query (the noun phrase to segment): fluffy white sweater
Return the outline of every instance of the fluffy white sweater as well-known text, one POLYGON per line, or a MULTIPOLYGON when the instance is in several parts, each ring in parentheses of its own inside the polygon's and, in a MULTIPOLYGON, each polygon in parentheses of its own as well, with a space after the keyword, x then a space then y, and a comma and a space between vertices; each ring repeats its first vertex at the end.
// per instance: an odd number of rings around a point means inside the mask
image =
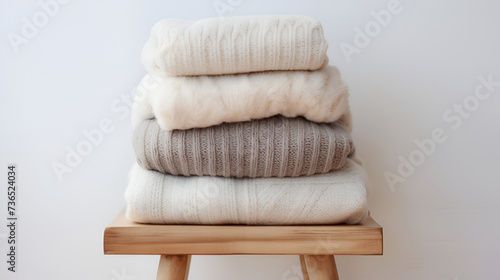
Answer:
POLYGON ((287 117, 294 117, 301 116, 311 121, 318 122, 333 122, 339 119, 351 129, 352 123, 348 100, 348 88, 341 78, 340 72, 334 66, 328 66, 320 70, 314 71, 278 71, 233 75, 180 77, 158 77, 147 75, 141 82, 136 95, 132 118, 134 128, 144 120, 156 118, 161 128, 166 130, 183 129, 212 126, 226 122, 241 122, 265 118, 280 114, 287 117))
POLYGON ((287 15, 275 16, 245 16, 218 18, 209 18, 196 21, 173 19, 162 20, 153 26, 151 36, 143 48, 142 57, 143 64, 150 73, 163 76, 213 75, 256 72, 274 70, 316 70, 327 64, 326 53, 328 46, 323 34, 321 23, 314 19, 303 16, 291 16, 287 15))
POLYGON ((362 167, 354 160, 348 159, 344 168, 329 173, 306 177, 241 179, 203 176, 193 177, 173 176, 143 169, 137 165, 132 168, 131 177, 125 196, 127 203, 126 217, 134 222, 161 224, 252 224, 257 225, 324 224, 347 223, 354 224, 363 220, 367 215, 366 192, 362 167))

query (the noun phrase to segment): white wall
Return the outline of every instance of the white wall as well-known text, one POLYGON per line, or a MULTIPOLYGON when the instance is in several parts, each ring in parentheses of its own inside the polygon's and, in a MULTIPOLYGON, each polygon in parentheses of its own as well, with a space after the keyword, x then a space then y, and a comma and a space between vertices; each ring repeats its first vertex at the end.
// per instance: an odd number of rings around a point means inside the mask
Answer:
MULTIPOLYGON (((330 46, 328 53, 331 63, 339 67, 350 86, 352 109, 355 123, 354 138, 372 181, 370 204, 373 217, 384 226, 384 256, 337 256, 341 279, 498 279, 500 254, 499 227, 500 168, 500 87, 472 108, 479 75, 500 82, 499 1, 419 1, 401 0, 399 13, 393 15, 389 23, 364 46, 348 57, 341 50, 341 42, 355 46, 355 27, 364 28, 373 18, 370 12, 388 8, 389 0, 366 1, 321 1, 219 0, 235 6, 223 16, 254 14, 304 14, 321 20, 330 46), (393 192, 384 176, 387 171, 398 175, 399 155, 407 159, 411 153, 418 162, 415 140, 429 138, 435 129, 440 129, 446 137, 413 173, 395 184, 393 192), (472 111, 465 119, 452 112, 448 121, 442 115, 466 98, 472 111)), ((140 61, 140 51, 152 25, 159 19, 173 17, 192 19, 217 16, 213 0, 185 1, 69 1, 48 19, 47 23, 18 46, 18 53, 8 39, 11 32, 22 37, 23 17, 31 20, 43 8, 35 1, 1 1, 0 126, 1 225, 6 221, 6 164, 15 162, 19 170, 18 206, 18 273, 6 272, 6 263, 1 261, 0 279, 155 279, 157 256, 102 256, 102 230, 124 206, 123 194, 127 183, 127 173, 133 161, 130 118, 126 111, 113 112, 112 105, 125 110, 125 98, 145 73, 140 61), (66 146, 74 148, 84 138, 82 131, 97 129, 102 119, 109 119, 114 127, 81 163, 59 181, 50 165, 54 162, 65 163, 66 146)), ((224 256, 220 257, 193 257, 191 279, 297 279, 298 258, 293 256, 224 256)), ((6 253, 6 226, 0 226, 0 252, 3 260, 6 253)))

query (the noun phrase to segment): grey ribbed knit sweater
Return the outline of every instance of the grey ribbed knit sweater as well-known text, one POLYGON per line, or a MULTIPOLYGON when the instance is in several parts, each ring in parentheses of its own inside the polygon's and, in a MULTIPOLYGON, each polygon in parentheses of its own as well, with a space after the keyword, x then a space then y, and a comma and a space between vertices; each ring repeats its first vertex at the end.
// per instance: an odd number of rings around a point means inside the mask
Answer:
POLYGON ((161 129, 155 119, 143 121, 134 131, 133 144, 138 164, 144 168, 170 174, 187 176, 194 175, 201 175, 232 177, 289 177, 322 173, 342 168, 348 156, 354 152, 352 139, 347 127, 340 121, 328 124, 311 122, 300 117, 296 118, 287 118, 280 116, 246 122, 226 123, 211 127, 169 131, 161 129))

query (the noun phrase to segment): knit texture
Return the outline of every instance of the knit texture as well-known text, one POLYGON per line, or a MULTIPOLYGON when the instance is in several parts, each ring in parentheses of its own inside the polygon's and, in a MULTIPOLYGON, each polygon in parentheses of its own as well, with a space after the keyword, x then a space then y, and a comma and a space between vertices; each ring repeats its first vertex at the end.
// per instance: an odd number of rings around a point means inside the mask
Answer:
POLYGON ((366 193, 362 173, 362 167, 349 158, 343 169, 329 173, 297 178, 271 178, 241 179, 202 176, 188 177, 168 175, 143 169, 135 164, 131 173, 131 180, 125 194, 127 205, 126 217, 135 222, 161 224, 244 224, 255 225, 328 224, 345 223, 354 224, 363 220, 367 215, 366 193))
POLYGON ((193 175, 201 175, 232 177, 285 177, 318 174, 341 168, 345 163, 347 156, 355 152, 350 133, 346 126, 340 122, 325 124, 313 123, 301 118, 286 118, 279 115, 271 118, 239 123, 227 123, 206 128, 168 131, 162 130, 155 119, 144 121, 134 130, 133 141, 137 162, 143 168, 171 174, 188 176, 193 175))
POLYGON ((142 52, 142 60, 145 67, 151 74, 166 76, 211 75, 242 73, 276 70, 316 70, 328 64, 326 53, 328 46, 323 34, 321 23, 314 19, 303 16, 239 16, 237 17, 211 18, 194 21, 175 19, 168 19, 158 22, 152 29, 150 38, 145 45, 142 52))
POLYGON ((136 95, 132 118, 134 129, 144 120, 156 118, 161 128, 166 130, 183 129, 212 126, 226 122, 241 122, 265 118, 280 114, 287 117, 293 117, 302 116, 311 121, 318 122, 333 122, 339 119, 350 128, 352 124, 348 101, 348 87, 342 80, 339 70, 331 65, 320 70, 314 71, 279 71, 232 75, 184 77, 165 77, 161 78, 148 75, 142 80, 136 95))

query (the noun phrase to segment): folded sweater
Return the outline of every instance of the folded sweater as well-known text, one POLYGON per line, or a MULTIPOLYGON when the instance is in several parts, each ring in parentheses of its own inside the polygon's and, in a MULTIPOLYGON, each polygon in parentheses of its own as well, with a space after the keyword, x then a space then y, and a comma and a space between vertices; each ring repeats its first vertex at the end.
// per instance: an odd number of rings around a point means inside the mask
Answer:
POLYGON ((143 121, 133 132, 133 144, 138 164, 143 168, 171 174, 188 176, 193 175, 201 175, 232 177, 292 177, 328 172, 332 170, 341 168, 350 154, 354 153, 354 148, 351 136, 346 126, 340 122, 325 124, 314 123, 301 118, 287 118, 279 116, 247 122, 227 123, 211 127, 183 130, 166 131, 160 128, 156 119, 143 121))
POLYGON ((279 71, 232 75, 181 77, 158 77, 147 75, 141 82, 136 94, 132 118, 134 128, 144 120, 156 118, 161 128, 166 130, 183 129, 212 126, 226 122, 241 122, 265 118, 280 114, 287 117, 293 117, 302 116, 311 121, 318 122, 333 122, 339 119, 351 129, 351 118, 348 101, 348 88, 341 78, 340 72, 334 66, 328 66, 320 70, 314 71, 279 71))
POLYGON ((176 19, 168 19, 160 21, 153 26, 150 38, 145 45, 142 52, 142 60, 145 67, 151 74, 167 76, 213 75, 243 73, 276 70, 315 70, 327 65, 326 53, 328 46, 323 34, 321 23, 314 19, 303 16, 277 16, 263 15, 261 16, 244 16, 217 18, 208 18, 196 21, 191 21, 176 19))
POLYGON ((363 220, 367 215, 366 191, 362 174, 362 167, 352 159, 348 159, 345 166, 341 170, 333 171, 329 173, 297 178, 271 178, 241 179, 203 176, 188 177, 171 175, 143 169, 136 164, 131 171, 131 180, 127 188, 125 196, 127 203, 126 217, 132 221, 142 223, 167 224, 227 224, 280 225, 303 224, 328 224, 345 223, 354 224, 363 220))

